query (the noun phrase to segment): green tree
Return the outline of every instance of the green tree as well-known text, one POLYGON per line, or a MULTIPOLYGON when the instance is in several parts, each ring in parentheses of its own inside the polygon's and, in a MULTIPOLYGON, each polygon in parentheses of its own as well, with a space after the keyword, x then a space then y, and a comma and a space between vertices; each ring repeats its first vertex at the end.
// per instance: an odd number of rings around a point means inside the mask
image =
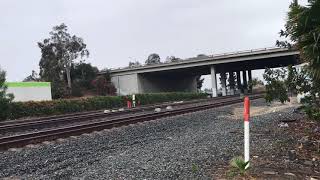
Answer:
POLYGON ((204 78, 201 78, 201 76, 197 76, 196 78, 197 88, 199 90, 201 90, 202 86, 203 86, 204 78))
POLYGON ((92 66, 90 63, 86 63, 80 62, 81 63, 76 63, 72 66, 71 71, 71 76, 73 77, 72 82, 74 84, 76 84, 76 86, 80 86, 80 88, 88 89, 88 90, 93 88, 92 83, 91 83, 96 77, 99 71, 97 67, 92 66))
POLYGON ((250 83, 250 81, 248 82, 249 86, 255 87, 260 85, 264 85, 264 82, 263 81, 258 79, 259 78, 253 78, 251 81, 250 83))
POLYGON ((174 56, 169 56, 166 58, 166 62, 170 62, 168 63, 173 62, 179 62, 183 60, 179 58, 174 56))
POLYGON ((284 41, 277 41, 276 45, 283 47, 294 47, 299 49, 300 53, 301 59, 309 64, 310 75, 315 77, 313 78, 318 81, 320 78, 320 0, 309 0, 306 6, 299 5, 296 0, 290 5, 289 9, 287 21, 285 25, 285 29, 280 31, 280 36, 288 39, 284 41))
POLYGON ((10 104, 14 98, 13 94, 7 94, 7 85, 5 84, 6 80, 6 72, 0 68, 0 110, 0 120, 4 120, 5 119, 9 116, 10 112, 10 104))
POLYGON ((286 77, 287 70, 284 68, 278 69, 274 69, 266 68, 263 76, 266 82, 266 94, 265 98, 267 102, 270 102, 277 99, 282 103, 283 103, 290 100, 287 94, 286 77))
POLYGON ((159 64, 161 63, 160 58, 161 57, 157 54, 155 53, 151 53, 153 54, 150 54, 145 62, 146 65, 159 64))
MULTIPOLYGON (((320 106, 318 94, 320 91, 320 0, 309 0, 306 6, 299 5, 297 0, 296 0, 290 5, 287 20, 285 25, 285 29, 280 31, 280 36, 285 38, 285 40, 276 42, 276 45, 281 47, 296 48, 300 51, 300 59, 302 62, 306 62, 306 65, 298 72, 293 69, 289 66, 288 69, 287 79, 284 83, 287 89, 280 89, 282 94, 287 90, 305 94, 304 103, 304 108, 310 118, 316 119, 320 119, 320 106)), ((271 94, 267 88, 267 94, 271 94)))
POLYGON ((42 54, 40 62, 40 76, 51 81, 58 81, 62 79, 63 73, 65 73, 67 78, 67 86, 70 92, 72 88, 71 71, 72 66, 76 60, 81 59, 89 56, 89 52, 86 47, 86 45, 83 40, 83 39, 74 35, 69 35, 67 27, 64 23, 60 24, 62 25, 54 26, 52 31, 50 33, 50 37, 43 40, 43 42, 39 42, 38 45, 41 50, 42 54))
POLYGON ((110 95, 115 95, 116 93, 116 89, 112 82, 111 81, 110 73, 108 69, 105 68, 103 71, 105 73, 102 75, 97 76, 92 82, 92 83, 95 88, 98 95, 103 95, 101 96, 110 95))
POLYGON ((141 63, 137 61, 133 62, 130 61, 129 64, 129 68, 140 67, 142 66, 141 63))
POLYGON ((31 75, 27 76, 23 81, 24 82, 36 81, 40 81, 40 77, 39 76, 36 72, 37 71, 32 70, 32 71, 31 75))

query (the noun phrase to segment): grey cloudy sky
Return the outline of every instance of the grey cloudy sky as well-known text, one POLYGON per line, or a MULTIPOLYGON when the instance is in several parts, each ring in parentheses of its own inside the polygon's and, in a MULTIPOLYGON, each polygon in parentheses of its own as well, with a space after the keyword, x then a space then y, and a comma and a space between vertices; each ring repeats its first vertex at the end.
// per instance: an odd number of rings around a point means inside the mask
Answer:
POLYGON ((133 0, 27 0, 0 0, 0 66, 7 71, 8 81, 20 81, 25 77, 30 74, 33 69, 38 71, 38 65, 40 57, 40 51, 36 43, 47 37, 53 26, 57 25, 63 22, 67 24, 71 33, 84 38, 91 55, 87 61, 100 68, 106 67, 111 68, 127 66, 129 61, 133 59, 143 62, 150 53, 158 53, 163 60, 168 56, 172 55, 182 58, 192 57, 198 54, 209 54, 266 47, 274 46, 275 42, 278 38, 278 32, 283 27, 288 9, 291 0, 133 0))

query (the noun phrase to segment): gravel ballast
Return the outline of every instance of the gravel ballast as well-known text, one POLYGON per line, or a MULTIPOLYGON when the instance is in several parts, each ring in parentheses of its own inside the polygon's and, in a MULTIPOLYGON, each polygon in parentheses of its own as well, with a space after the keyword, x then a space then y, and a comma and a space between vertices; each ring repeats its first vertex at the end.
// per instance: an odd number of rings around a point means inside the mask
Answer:
MULTIPOLYGON (((132 125, 80 136, 76 138, 69 138, 62 142, 54 142, 34 148, 23 148, 17 151, 0 152, 0 178, 8 177, 30 179, 212 179, 215 167, 228 164, 232 157, 242 155, 243 143, 242 103, 237 104, 204 111, 132 125)), ((252 141, 252 151, 261 153, 270 151, 273 146, 269 146, 271 140, 261 138, 261 134, 271 135, 268 130, 274 128, 278 128, 279 119, 292 119, 299 118, 299 114, 292 112, 296 105, 282 105, 277 103, 267 107, 263 99, 252 101, 252 115, 251 121, 252 141)), ((283 137, 271 137, 275 140, 283 137)))

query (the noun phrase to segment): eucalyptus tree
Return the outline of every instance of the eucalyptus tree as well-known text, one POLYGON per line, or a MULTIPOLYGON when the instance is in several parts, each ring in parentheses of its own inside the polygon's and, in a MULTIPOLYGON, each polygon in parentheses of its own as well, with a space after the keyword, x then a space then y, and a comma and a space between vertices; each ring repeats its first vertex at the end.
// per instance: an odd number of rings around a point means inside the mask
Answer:
POLYGON ((83 58, 89 56, 89 51, 88 51, 84 42, 82 38, 70 34, 66 25, 64 23, 53 27, 53 30, 49 33, 50 37, 45 39, 41 42, 38 42, 38 45, 41 50, 42 56, 41 54, 41 59, 39 64, 40 66, 40 76, 46 79, 51 80, 59 80, 63 79, 63 73, 65 73, 67 78, 67 85, 70 93, 72 87, 71 74, 71 68, 73 64, 77 61, 83 61, 83 58))

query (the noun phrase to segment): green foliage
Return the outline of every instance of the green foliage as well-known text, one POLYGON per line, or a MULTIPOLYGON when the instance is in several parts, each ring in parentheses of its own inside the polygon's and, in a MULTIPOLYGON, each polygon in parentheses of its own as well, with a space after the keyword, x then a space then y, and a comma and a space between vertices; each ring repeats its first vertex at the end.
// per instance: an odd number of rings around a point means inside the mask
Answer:
POLYGON ((248 82, 248 85, 254 87, 261 85, 265 85, 263 84, 265 83, 257 78, 253 78, 252 80, 248 82))
POLYGON ((101 96, 110 95, 115 95, 116 93, 116 89, 110 79, 110 76, 107 70, 106 73, 104 75, 100 75, 95 78, 92 82, 92 83, 96 90, 98 95, 103 95, 101 96))
POLYGON ((193 163, 192 166, 192 173, 196 173, 200 170, 199 169, 197 165, 193 163))
POLYGON ((74 64, 74 61, 79 58, 88 57, 89 53, 90 52, 86 49, 86 45, 83 41, 83 39, 74 35, 72 37, 68 32, 67 25, 63 24, 53 27, 53 29, 50 33, 50 37, 43 40, 43 42, 38 42, 38 45, 41 50, 42 56, 41 54, 41 59, 39 64, 40 68, 40 75, 41 79, 45 81, 56 82, 62 81, 65 73, 67 77, 67 84, 68 90, 71 90, 71 68, 74 64))
MULTIPOLYGON (((65 99, 49 101, 32 102, 34 101, 26 102, 15 102, 11 103, 11 109, 6 109, 5 113, 9 116, 1 117, 1 121, 6 118, 14 119, 23 117, 44 116, 61 114, 78 112, 85 111, 116 108, 122 107, 126 106, 126 100, 125 96, 100 96, 98 97, 87 98, 79 99, 65 99)), ((137 101, 139 101, 141 105, 157 103, 182 100, 187 100, 203 98, 207 97, 205 94, 195 93, 161 93, 157 94, 137 94, 136 97, 137 101)))
POLYGON ((236 73, 232 72, 233 73, 229 73, 228 80, 227 78, 228 84, 227 86, 231 88, 232 87, 236 87, 237 85, 236 77, 236 73))
POLYGON ((205 79, 200 77, 202 76, 198 76, 196 77, 197 89, 200 90, 202 88, 204 80, 205 79))
POLYGON ((169 56, 166 58, 166 62, 169 63, 178 62, 183 61, 183 60, 177 57, 173 56, 169 56))
POLYGON ((71 77, 73 78, 72 83, 73 81, 73 88, 75 83, 77 86, 87 90, 92 89, 94 88, 91 82, 94 80, 97 75, 98 71, 99 72, 98 68, 93 66, 89 63, 85 63, 81 62, 73 65, 71 69, 71 77))
POLYGON ((151 53, 153 54, 150 54, 145 62, 146 65, 159 64, 161 63, 160 58, 161 57, 157 54, 155 53, 151 53))
POLYGON ((1 119, 5 119, 9 116, 10 106, 11 103, 14 98, 15 97, 11 94, 8 94, 6 93, 7 87, 5 83, 6 79, 6 72, 4 71, 0 68, 0 121, 1 119))
POLYGON ((32 70, 32 71, 31 75, 27 76, 23 81, 24 82, 36 81, 40 81, 40 77, 39 76, 36 72, 37 71, 32 70))
POLYGON ((65 82, 57 80, 56 81, 52 81, 51 83, 51 87, 52 97, 54 99, 59 99, 63 98, 68 97, 69 94, 68 93, 66 89, 65 82))
POLYGON ((287 73, 286 69, 283 68, 279 69, 272 69, 266 68, 263 76, 266 82, 266 94, 265 98, 267 102, 270 102, 277 99, 282 103, 283 103, 290 100, 289 99, 287 92, 286 79, 286 73, 287 73))
POLYGON ((317 79, 320 79, 320 0, 309 0, 307 6, 298 5, 298 3, 292 3, 289 8, 288 16, 286 24, 285 29, 280 31, 280 36, 288 38, 290 42, 286 41, 277 41, 277 46, 292 47, 297 47, 300 51, 302 60, 309 63, 309 68, 312 76, 317 79))
POLYGON ((230 161, 230 165, 232 169, 231 170, 233 176, 238 175, 236 174, 241 174, 239 175, 244 176, 248 170, 247 166, 249 163, 249 161, 245 162, 243 158, 241 157, 235 157, 230 161))
POLYGON ((284 41, 277 41, 277 45, 281 47, 296 48, 300 50, 300 60, 306 62, 306 66, 302 68, 301 72, 297 72, 294 70, 291 71, 289 66, 288 80, 286 85, 291 92, 294 91, 298 93, 302 93, 306 95, 303 101, 304 105, 304 109, 309 118, 320 120, 320 105, 319 101, 320 83, 320 0, 309 0, 306 6, 299 5, 296 0, 290 5, 285 29, 280 31, 280 36, 289 39, 284 41))
POLYGON ((129 64, 128 68, 129 67, 130 68, 141 67, 142 66, 140 62, 137 61, 133 62, 130 61, 129 64))

